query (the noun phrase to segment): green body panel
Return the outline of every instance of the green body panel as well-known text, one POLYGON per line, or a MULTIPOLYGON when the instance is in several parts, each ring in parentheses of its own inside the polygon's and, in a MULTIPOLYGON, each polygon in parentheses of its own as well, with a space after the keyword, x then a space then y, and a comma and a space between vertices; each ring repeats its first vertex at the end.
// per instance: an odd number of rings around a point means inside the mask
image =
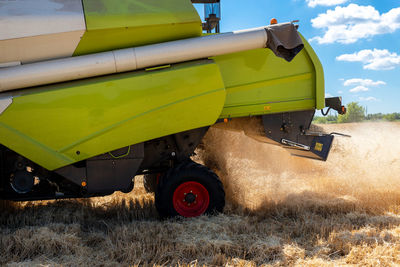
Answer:
POLYGON ((223 82, 217 65, 211 61, 197 61, 157 70, 133 72, 90 79, 43 87, 22 92, 20 96, 15 96, 12 104, 0 117, 0 143, 29 159, 46 168, 52 170, 119 148, 179 132, 214 124, 222 110, 226 95, 223 82))
POLYGON ((80 55, 99 52, 163 42, 180 39, 201 36, 202 32, 202 22, 197 12, 189 0, 170 0, 166 1, 154 0, 120 0, 117 5, 113 0, 83 0, 87 30, 81 40, 74 54, 75 55, 80 55))
POLYGON ((323 67, 317 55, 314 50, 304 37, 300 34, 303 40, 304 46, 304 48, 308 55, 314 68, 315 72, 315 80, 316 104, 315 109, 319 110, 325 108, 325 83, 323 67))
MULTIPOLYGON (((303 38, 305 49, 289 63, 277 57, 268 49, 258 49, 220 56, 207 60, 186 63, 143 71, 137 71, 46 86, 14 92, 13 102, 0 116, 0 143, 27 158, 48 169, 52 170, 123 147, 184 131, 214 124, 218 118, 242 117, 273 113, 319 109, 324 108, 324 75, 320 61, 307 41, 303 38)), ((83 0, 87 29, 74 54, 79 55, 200 36, 202 29, 200 18, 189 0, 120 0, 117 5, 112 0, 83 0)))
POLYGON ((271 50, 267 49, 260 49, 220 56, 214 58, 215 62, 219 65, 223 78, 227 92, 227 96, 223 111, 219 118, 239 117, 293 111, 316 109, 320 109, 324 107, 324 77, 322 65, 312 48, 307 41, 303 39, 305 47, 293 60, 292 62, 288 62, 281 58, 275 56, 271 50))

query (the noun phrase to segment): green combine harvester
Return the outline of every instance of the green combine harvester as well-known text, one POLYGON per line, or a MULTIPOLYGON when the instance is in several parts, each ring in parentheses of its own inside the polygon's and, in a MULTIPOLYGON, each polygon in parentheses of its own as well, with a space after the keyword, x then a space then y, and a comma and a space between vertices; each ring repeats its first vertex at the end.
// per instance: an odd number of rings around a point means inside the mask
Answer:
POLYGON ((297 31, 298 26, 293 23, 278 24, 273 20, 269 26, 228 33, 219 33, 220 11, 219 0, 198 1, 182 0, 15 0, 0 2, 0 199, 19 201, 104 196, 116 191, 129 192, 133 189, 135 175, 144 175, 146 188, 155 192, 156 207, 162 217, 181 215, 187 217, 222 211, 225 203, 223 187, 217 175, 209 169, 189 160, 211 125, 223 124, 224 128, 242 131, 261 142, 270 142, 288 149, 295 155, 321 160, 327 160, 334 135, 311 132, 309 128, 316 110, 329 107, 343 114, 345 110, 339 98, 325 99, 323 69, 317 56, 309 44, 297 31), (205 15, 203 23, 192 3, 204 3, 205 15))

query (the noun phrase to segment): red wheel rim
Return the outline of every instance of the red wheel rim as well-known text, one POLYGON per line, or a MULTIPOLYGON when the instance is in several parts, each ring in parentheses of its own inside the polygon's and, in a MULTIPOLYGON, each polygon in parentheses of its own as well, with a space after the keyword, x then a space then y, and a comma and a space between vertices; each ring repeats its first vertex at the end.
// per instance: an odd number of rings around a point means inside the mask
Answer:
POLYGON ((173 197, 173 204, 174 208, 181 216, 188 217, 194 217, 202 215, 207 209, 210 201, 209 194, 206 188, 201 184, 197 182, 189 181, 182 184, 178 186, 174 192, 173 197))

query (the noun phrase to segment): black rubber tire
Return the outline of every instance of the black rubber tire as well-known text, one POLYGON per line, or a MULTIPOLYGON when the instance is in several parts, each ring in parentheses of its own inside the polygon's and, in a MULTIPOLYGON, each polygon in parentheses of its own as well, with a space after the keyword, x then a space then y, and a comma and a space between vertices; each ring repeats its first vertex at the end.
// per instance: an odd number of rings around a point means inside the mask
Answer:
POLYGON ((143 178, 143 184, 146 192, 149 193, 153 193, 156 191, 157 185, 157 176, 160 174, 145 174, 143 178))
POLYGON ((206 167, 189 160, 184 162, 183 162, 171 169, 162 176, 156 190, 155 199, 155 204, 160 216, 164 218, 180 216, 173 206, 173 195, 177 187, 182 183, 191 181, 199 183, 207 189, 209 197, 209 204, 204 214, 215 214, 223 211, 225 204, 225 194, 223 186, 219 178, 216 174, 206 167))

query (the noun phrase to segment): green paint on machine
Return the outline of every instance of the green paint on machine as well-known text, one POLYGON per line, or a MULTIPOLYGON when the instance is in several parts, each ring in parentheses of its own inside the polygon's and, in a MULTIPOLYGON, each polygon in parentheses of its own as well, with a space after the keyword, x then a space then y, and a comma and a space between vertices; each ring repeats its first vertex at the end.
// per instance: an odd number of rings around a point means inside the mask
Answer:
POLYGON ((87 30, 81 40, 74 54, 75 56, 112 50, 129 47, 133 47, 163 42, 181 39, 201 36, 202 32, 202 23, 198 14, 190 1, 174 0, 163 1, 155 0, 120 0, 116 5, 114 1, 102 0, 83 0, 87 30))
POLYGON ((29 90, 14 99, 13 103, 0 117, 0 143, 46 168, 52 170, 119 148, 179 132, 214 124, 222 110, 226 95, 224 85, 217 65, 210 60, 176 65, 162 70, 133 72, 90 79, 38 88, 35 92, 29 90))
POLYGON ((311 47, 305 42, 305 49, 290 63, 276 57, 267 49, 259 49, 215 57, 213 62, 199 62, 173 65, 160 69, 132 72, 42 87, 33 91, 27 90, 20 96, 14 98, 14 102, 0 117, 0 142, 20 154, 51 170, 65 166, 115 149, 149 140, 170 134, 214 124, 218 118, 231 118, 321 108, 321 98, 324 94, 323 79, 323 70, 311 47))
POLYGON ((258 49, 215 57, 215 61, 219 66, 227 92, 227 96, 223 111, 219 118, 229 118, 286 112, 324 108, 325 99, 324 94, 325 90, 324 85, 324 75, 322 66, 314 51, 307 41, 303 38, 305 46, 303 50, 294 58, 292 62, 288 62, 281 58, 276 57, 269 49, 258 49))

